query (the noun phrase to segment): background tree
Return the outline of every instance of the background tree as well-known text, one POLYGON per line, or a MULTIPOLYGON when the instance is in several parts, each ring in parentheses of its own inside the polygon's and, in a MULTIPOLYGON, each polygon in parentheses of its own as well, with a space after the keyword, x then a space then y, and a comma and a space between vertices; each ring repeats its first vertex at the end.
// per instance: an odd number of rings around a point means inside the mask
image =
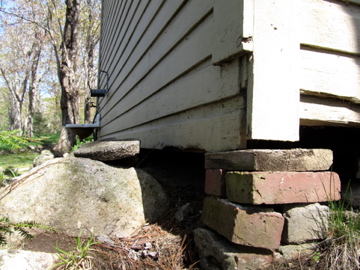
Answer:
MULTIPOLYGON (((89 93, 88 85, 94 85, 96 80, 97 46, 99 39, 100 11, 100 0, 47 0, 30 1, 26 0, 14 0, 10 6, 0 8, 1 20, 5 26, 7 20, 12 22, 6 24, 13 26, 13 20, 19 25, 32 25, 35 30, 31 33, 34 40, 28 47, 34 50, 30 53, 25 53, 29 59, 27 69, 21 68, 24 72, 22 79, 23 84, 20 84, 21 80, 15 80, 17 84, 16 91, 18 97, 16 101, 22 100, 22 110, 26 102, 27 117, 11 117, 17 119, 22 118, 21 127, 25 127, 29 136, 34 134, 34 123, 43 117, 34 117, 35 115, 42 116, 42 111, 37 104, 39 93, 49 101, 53 99, 58 102, 57 96, 53 96, 55 82, 51 81, 56 73, 60 92, 61 122, 63 126, 69 123, 79 123, 80 114, 79 109, 80 104, 89 104, 88 92, 89 93), (46 93, 40 93, 38 88, 45 89, 46 93), (87 102, 83 101, 87 96, 87 102)), ((63 128, 56 150, 62 153, 69 152, 75 140, 71 132, 63 128)), ((90 121, 90 106, 85 106, 85 120, 90 121)), ((11 84, 5 83, 10 94, 14 92, 11 84)), ((3 80, 7 76, 8 70, 4 67, 3 80)), ((4 53, 5 62, 10 60, 4 53)), ((29 37, 22 39, 28 41, 33 40, 29 37)), ((6 39, 8 39, 8 35, 0 35, 6 39)), ((18 59, 27 59, 20 55, 18 59)), ((6 28, 0 28, 0 33, 5 33, 1 30, 6 28)), ((13 112, 15 116, 18 109, 13 112)), ((10 48, 7 44, 4 48, 10 48)), ((19 107, 13 106, 15 109, 19 107)))

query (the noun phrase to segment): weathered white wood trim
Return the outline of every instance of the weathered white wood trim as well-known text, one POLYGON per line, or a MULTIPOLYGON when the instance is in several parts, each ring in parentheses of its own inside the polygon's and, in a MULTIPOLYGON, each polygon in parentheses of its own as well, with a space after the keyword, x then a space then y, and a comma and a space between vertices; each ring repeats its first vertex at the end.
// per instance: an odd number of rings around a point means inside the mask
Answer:
POLYGON ((253 46, 254 50, 252 60, 252 74, 249 74, 250 79, 247 102, 248 108, 247 120, 248 124, 248 139, 265 140, 297 141, 299 138, 299 123, 298 106, 299 102, 298 63, 298 57, 300 50, 297 27, 298 23, 298 0, 279 0, 267 1, 255 0, 254 15, 254 25, 253 46))
POLYGON ((253 50, 252 44, 253 32, 253 12, 254 0, 214 0, 213 42, 212 44, 213 48, 212 57, 213 64, 218 65, 224 62, 227 62, 240 55, 253 50))
POLYGON ((360 127, 360 105, 350 103, 327 99, 314 97, 302 96, 300 106, 300 116, 302 125, 333 126, 345 125, 349 127, 352 126, 360 127))
POLYGON ((300 72, 301 80, 300 86, 303 93, 307 95, 324 96, 332 96, 339 99, 348 100, 355 103, 360 103, 360 57, 349 55, 339 55, 306 50, 301 50, 300 72))
POLYGON ((100 129, 100 135, 102 140, 111 139, 122 139, 141 138, 141 146, 144 148, 150 148, 161 149, 167 146, 178 147, 187 149, 213 151, 214 152, 245 148, 246 142, 244 134, 239 124, 245 116, 244 99, 238 96, 232 99, 221 101, 217 103, 192 109, 188 111, 162 118, 152 122, 126 130, 119 130, 115 128, 113 133, 109 133, 103 128, 100 129))
POLYGON ((331 50, 360 55, 360 37, 359 33, 360 25, 360 6, 348 5, 340 1, 336 2, 333 2, 321 0, 300 0, 301 5, 300 42, 309 46, 318 47, 331 50))

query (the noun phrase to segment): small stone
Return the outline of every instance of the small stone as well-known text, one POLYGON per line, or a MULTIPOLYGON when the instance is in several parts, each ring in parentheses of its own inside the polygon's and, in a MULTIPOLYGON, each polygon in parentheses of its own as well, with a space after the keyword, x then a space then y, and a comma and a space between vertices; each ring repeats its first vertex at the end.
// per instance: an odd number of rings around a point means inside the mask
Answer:
POLYGON ((94 142, 88 143, 80 146, 74 153, 75 157, 91 158, 90 159, 101 161, 106 161, 117 160, 135 156, 140 152, 140 141, 96 141, 94 142))
POLYGON ((198 228, 194 230, 194 241, 200 257, 200 264, 203 269, 216 269, 239 270, 250 270, 261 269, 270 264, 273 259, 273 254, 270 250, 248 247, 234 244, 230 242, 216 233, 204 228, 198 228))
POLYGON ((42 150, 40 156, 36 157, 33 161, 33 167, 39 166, 40 165, 44 163, 49 160, 51 160, 55 158, 54 154, 49 150, 42 150))
POLYGON ((56 254, 52 253, 36 252, 21 250, 0 250, 0 269, 3 270, 27 269, 38 270, 48 270, 53 269, 53 265, 57 263, 58 258, 56 254))
POLYGON ((284 214, 285 220, 285 224, 283 233, 282 240, 285 244, 301 244, 306 242, 313 241, 322 240, 326 238, 328 230, 329 208, 328 206, 322 205, 317 203, 313 204, 305 205, 289 206, 285 206, 285 210, 284 214))
POLYGON ((284 217, 270 208, 255 206, 245 206, 232 203, 224 199, 220 199, 212 197, 209 197, 204 199, 203 220, 204 224, 218 232, 232 242, 238 244, 255 247, 271 249, 275 249, 279 247, 284 223, 284 217))
POLYGON ((226 195, 226 181, 225 179, 226 171, 221 169, 207 169, 206 171, 205 186, 205 192, 206 194, 220 197, 225 197, 226 195))
POLYGON ((304 243, 306 244, 292 245, 283 245, 279 247, 279 251, 282 255, 282 259, 289 260, 296 260, 299 258, 304 257, 308 255, 310 255, 317 249, 318 245, 317 243, 304 243))

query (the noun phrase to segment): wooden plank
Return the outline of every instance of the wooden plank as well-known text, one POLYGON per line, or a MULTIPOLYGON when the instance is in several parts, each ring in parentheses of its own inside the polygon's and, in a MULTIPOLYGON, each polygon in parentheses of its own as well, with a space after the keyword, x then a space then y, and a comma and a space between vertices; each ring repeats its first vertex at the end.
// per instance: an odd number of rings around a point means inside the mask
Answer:
POLYGON ((253 12, 254 5, 252 0, 214 0, 214 23, 213 34, 214 36, 212 46, 213 44, 213 49, 212 58, 213 64, 218 65, 228 61, 240 55, 253 50, 252 46, 253 32, 253 12))
POLYGON ((301 80, 300 86, 304 95, 325 96, 347 100, 356 103, 360 103, 360 60, 357 56, 349 55, 339 55, 315 51, 301 50, 300 72, 301 80))
POLYGON ((114 126, 120 129, 125 129, 145 123, 193 108, 199 106, 234 96, 239 94, 238 84, 239 70, 239 62, 234 60, 231 64, 221 67, 216 67, 211 65, 210 59, 194 69, 189 73, 181 77, 172 83, 163 88, 137 106, 130 108, 125 97, 123 106, 114 109, 116 112, 116 118, 104 118, 102 121, 102 126, 104 129, 108 125, 114 126))
POLYGON ((333 2, 321 0, 301 0, 301 23, 300 40, 302 44, 306 44, 311 46, 325 48, 353 54, 360 54, 360 37, 359 33, 360 29, 360 7, 355 5, 347 5, 346 3, 338 2, 333 2))
POLYGON ((203 107, 199 107, 179 114, 173 115, 139 126, 126 130, 120 130, 113 125, 111 130, 106 130, 102 128, 100 131, 100 139, 103 140, 107 139, 118 140, 133 138, 140 139, 142 148, 147 148, 162 149, 167 146, 176 147, 201 151, 222 151, 245 148, 246 144, 245 138, 239 124, 245 116, 244 100, 239 96, 238 97, 207 106, 203 107))
POLYGON ((308 126, 345 126, 349 127, 353 126, 360 127, 360 106, 356 104, 352 104, 348 102, 344 102, 340 101, 314 97, 302 96, 301 95, 300 112, 301 125, 308 126))
POLYGON ((268 140, 295 141, 299 139, 299 122, 298 109, 299 97, 298 72, 296 68, 297 60, 300 51, 299 44, 297 37, 297 0, 284 0, 266 1, 256 0, 254 10, 254 49, 252 61, 253 67, 252 74, 249 74, 250 81, 248 95, 248 138, 256 140, 268 140))
MULTIPOLYGON (((143 58, 141 62, 144 65, 138 65, 126 81, 121 86, 121 92, 119 91, 111 98, 101 112, 104 120, 106 122, 117 117, 119 112, 112 108, 119 105, 120 110, 127 110, 132 107, 137 105, 145 99, 183 74, 190 71, 194 67, 208 58, 211 54, 211 49, 207 45, 211 43, 211 18, 209 15, 200 25, 191 31, 191 33, 184 39, 179 44, 153 67, 149 69, 146 63, 149 58, 143 58), (148 75, 142 78, 138 75, 143 73, 148 75)), ((151 58, 152 51, 149 51, 149 57, 151 58)), ((157 57, 153 59, 156 61, 157 57)))

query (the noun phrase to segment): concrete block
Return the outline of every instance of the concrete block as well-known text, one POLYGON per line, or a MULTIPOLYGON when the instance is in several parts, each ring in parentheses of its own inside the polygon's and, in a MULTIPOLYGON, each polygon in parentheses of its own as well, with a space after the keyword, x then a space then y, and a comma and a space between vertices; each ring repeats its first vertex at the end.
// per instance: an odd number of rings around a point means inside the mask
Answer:
POLYGON ((205 156, 205 168, 210 169, 216 169, 218 168, 226 170, 253 171, 320 171, 329 170, 329 169, 333 162, 333 155, 331 150, 325 149, 287 149, 283 150, 265 149, 248 149, 246 150, 242 150, 226 152, 208 153, 205 156))
POLYGON ((206 171, 205 186, 205 193, 209 195, 212 195, 221 197, 225 197, 226 195, 226 182, 225 177, 226 171, 225 171, 221 169, 207 169, 206 171))
POLYGON ((202 222, 222 235, 232 242, 238 244, 255 247, 270 249, 275 249, 279 247, 284 223, 284 219, 281 214, 273 211, 273 209, 269 208, 255 206, 251 207, 247 206, 243 206, 229 202, 228 200, 210 197, 204 199, 203 218, 202 222))
POLYGON ((88 143, 80 146, 74 153, 75 157, 79 157, 88 158, 95 160, 102 161, 106 161, 117 160, 132 157, 136 155, 140 152, 140 141, 93 141, 95 142, 88 143))
POLYGON ((285 224, 283 233, 282 238, 282 242, 286 244, 300 244, 312 241, 322 240, 326 238, 328 231, 328 227, 329 207, 317 203, 313 204, 307 205, 290 206, 286 206, 284 214, 285 220, 285 224))
POLYGON ((269 265, 273 260, 273 252, 269 250, 265 249, 253 248, 234 244, 216 233, 207 229, 201 228, 194 229, 194 241, 199 254, 201 268, 210 270, 215 269, 238 270, 249 270, 262 269, 269 265))
POLYGON ((324 202, 338 200, 341 198, 340 192, 341 186, 339 175, 333 172, 228 172, 226 175, 226 186, 227 198, 231 201, 246 204, 252 204, 256 205, 265 204, 278 204, 305 203, 324 202))

